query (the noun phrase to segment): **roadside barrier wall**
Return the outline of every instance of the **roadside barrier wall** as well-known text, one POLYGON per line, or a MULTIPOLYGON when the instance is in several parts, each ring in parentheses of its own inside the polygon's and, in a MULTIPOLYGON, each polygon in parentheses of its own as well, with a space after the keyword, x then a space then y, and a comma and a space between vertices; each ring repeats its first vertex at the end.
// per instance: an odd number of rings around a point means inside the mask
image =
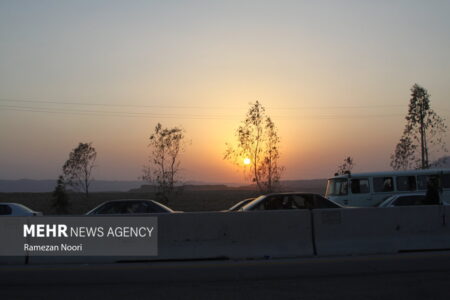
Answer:
POLYGON ((338 255, 355 255, 372 254, 395 253, 407 251, 441 250, 450 249, 450 228, 445 218, 450 214, 449 208, 444 206, 414 206, 409 207, 377 208, 362 208, 330 210, 313 210, 314 234, 317 256, 338 255))
POLYGON ((294 211, 259 211, 243 213, 239 212, 233 213, 210 212, 166 214, 152 215, 158 217, 158 256, 97 256, 93 257, 81 256, 0 256, 0 264, 27 264, 86 263, 114 263, 120 261, 176 260, 217 259, 252 259, 351 255, 382 254, 412 251, 450 250, 450 206, 418 206, 416 207, 333 209, 294 211))
POLYGON ((119 261, 168 260, 215 259, 219 258, 238 259, 281 258, 309 256, 314 256, 312 240, 311 219, 311 212, 306 211, 271 211, 242 213, 238 212, 234 213, 212 212, 165 214, 158 214, 158 256, 148 256, 129 257, 125 256, 105 257, 60 256, 56 257, 28 256, 28 264, 65 263, 111 263, 119 261))
MULTIPOLYGON (((19 239, 14 235, 18 234, 13 230, 27 218, 7 217, 2 218, 2 226, 0 226, 0 245, 2 254, 9 253, 15 253, 11 249, 23 247, 23 243, 25 242, 25 239, 19 238, 19 239)), ((16 265, 25 264, 27 259, 25 255, 17 256, 6 256, 0 255, 0 265, 16 265)))
POLYGON ((313 250, 311 228, 311 214, 307 211, 265 211, 267 212, 229 213, 188 213, 159 217, 159 231, 160 235, 159 244, 159 258, 212 258, 216 257, 239 258, 288 257, 313 256, 313 250))

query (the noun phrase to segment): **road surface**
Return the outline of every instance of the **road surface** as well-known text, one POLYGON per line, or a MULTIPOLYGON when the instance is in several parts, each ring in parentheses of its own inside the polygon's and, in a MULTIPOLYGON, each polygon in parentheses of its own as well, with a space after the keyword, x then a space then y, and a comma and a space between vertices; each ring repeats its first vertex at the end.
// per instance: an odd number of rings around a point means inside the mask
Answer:
POLYGON ((450 252, 428 252, 391 255, 356 257, 314 258, 249 261, 201 261, 179 262, 143 262, 102 265, 52 265, 0 266, 0 299, 145 299, 316 299, 450 299, 450 252))

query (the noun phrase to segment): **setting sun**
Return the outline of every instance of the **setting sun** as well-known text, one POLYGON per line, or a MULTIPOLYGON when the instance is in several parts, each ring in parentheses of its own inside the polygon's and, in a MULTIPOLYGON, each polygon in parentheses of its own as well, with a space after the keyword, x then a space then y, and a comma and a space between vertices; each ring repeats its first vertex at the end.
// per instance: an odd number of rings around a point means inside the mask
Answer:
POLYGON ((251 162, 250 158, 245 158, 243 161, 244 165, 249 165, 251 162))

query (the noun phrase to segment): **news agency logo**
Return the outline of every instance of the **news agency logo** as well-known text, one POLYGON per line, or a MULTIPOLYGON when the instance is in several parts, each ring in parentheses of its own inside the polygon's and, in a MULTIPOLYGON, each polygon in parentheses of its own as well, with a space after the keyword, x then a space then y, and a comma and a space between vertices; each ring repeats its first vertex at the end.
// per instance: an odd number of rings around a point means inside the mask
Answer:
POLYGON ((23 228, 23 237, 68 237, 67 231, 68 227, 67 225, 63 224, 33 224, 29 225, 24 223, 23 228))
POLYGON ((40 238, 67 238, 71 237, 84 238, 90 238, 94 237, 101 238, 151 238, 155 228, 146 226, 111 226, 107 227, 99 226, 68 226, 65 224, 23 224, 23 237, 40 238))
POLYGON ((34 217, 0 218, 0 241, 4 241, 0 249, 0 256, 133 256, 158 256, 158 218, 151 216, 118 216, 88 217, 84 216, 64 217, 44 217, 34 217))

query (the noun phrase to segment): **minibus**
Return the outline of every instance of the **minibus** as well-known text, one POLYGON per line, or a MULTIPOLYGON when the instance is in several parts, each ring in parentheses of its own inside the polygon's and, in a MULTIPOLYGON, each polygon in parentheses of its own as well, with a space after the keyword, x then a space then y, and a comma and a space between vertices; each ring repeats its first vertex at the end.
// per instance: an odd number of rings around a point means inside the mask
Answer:
POLYGON ((386 198, 395 194, 417 192, 426 192, 429 180, 435 179, 437 183, 440 196, 441 203, 445 204, 449 204, 450 200, 450 169, 427 169, 425 170, 391 171, 383 172, 355 173, 356 174, 349 173, 341 175, 336 175, 332 178, 328 179, 325 197, 331 200, 346 206, 368 207, 375 206, 382 202, 386 198))

